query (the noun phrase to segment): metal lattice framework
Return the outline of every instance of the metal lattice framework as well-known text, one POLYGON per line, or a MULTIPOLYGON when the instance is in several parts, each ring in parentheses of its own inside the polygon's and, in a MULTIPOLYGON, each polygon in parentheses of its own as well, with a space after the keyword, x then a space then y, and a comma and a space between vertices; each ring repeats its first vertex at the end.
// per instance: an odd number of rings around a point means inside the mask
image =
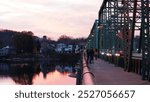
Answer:
POLYGON ((143 54, 142 67, 143 67, 142 70, 143 68, 142 75, 142 79, 148 78, 149 81, 150 79, 150 21, 149 23, 150 19, 150 1, 148 0, 142 0, 142 46, 143 44, 142 49, 142 56, 143 54))
POLYGON ((98 28, 99 30, 98 25, 99 21, 97 20, 96 19, 91 30, 90 34, 88 38, 87 47, 87 49, 90 49, 92 47, 95 49, 99 49, 99 42, 98 44, 99 40, 99 36, 98 32, 99 34, 98 30, 99 32, 98 28))
MULTIPOLYGON (((135 35, 139 34, 140 37, 139 42, 138 53, 142 53, 142 73, 143 79, 149 78, 150 76, 150 28, 149 19, 150 21, 150 0, 103 0, 103 3, 100 9, 99 14, 98 23, 99 29, 98 40, 96 40, 96 43, 98 43, 99 52, 110 53, 113 55, 122 52, 123 54, 124 64, 124 68, 127 72, 132 70, 131 62, 133 54, 133 50, 135 50, 133 46, 134 40, 135 35)), ((88 39, 91 39, 91 33, 88 39)))
POLYGON ((124 66, 125 70, 128 70, 129 72, 130 64, 130 56, 131 42, 131 38, 130 35, 131 37, 130 31, 131 30, 130 27, 129 23, 130 25, 129 11, 129 0, 123 0, 122 3, 123 1, 122 5, 123 3, 123 18, 124 16, 123 21, 124 22, 123 26, 124 24, 123 29, 123 33, 124 47, 124 66))

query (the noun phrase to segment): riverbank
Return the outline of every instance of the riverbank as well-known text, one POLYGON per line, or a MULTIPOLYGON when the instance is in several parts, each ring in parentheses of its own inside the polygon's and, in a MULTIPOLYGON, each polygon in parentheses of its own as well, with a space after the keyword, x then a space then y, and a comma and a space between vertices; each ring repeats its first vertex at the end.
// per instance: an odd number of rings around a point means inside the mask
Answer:
POLYGON ((2 57, 0 57, 0 61, 4 61, 5 62, 9 61, 14 62, 29 62, 44 61, 76 61, 80 59, 80 53, 75 54, 71 53, 60 53, 62 54, 49 55, 35 54, 21 54, 8 56, 2 57))

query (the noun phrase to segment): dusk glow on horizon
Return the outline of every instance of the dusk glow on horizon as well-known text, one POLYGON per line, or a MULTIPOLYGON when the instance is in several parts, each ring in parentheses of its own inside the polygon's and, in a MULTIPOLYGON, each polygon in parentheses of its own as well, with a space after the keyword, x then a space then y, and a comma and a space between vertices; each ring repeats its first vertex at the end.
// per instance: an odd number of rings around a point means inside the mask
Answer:
POLYGON ((0 29, 6 29, 18 31, 31 31, 37 36, 41 37, 45 35, 52 38, 53 39, 58 39, 61 35, 65 35, 75 37, 73 38, 80 37, 87 37, 89 34, 94 22, 98 17, 98 12, 103 1, 104 0, 12 0, 0 0, 0 29))

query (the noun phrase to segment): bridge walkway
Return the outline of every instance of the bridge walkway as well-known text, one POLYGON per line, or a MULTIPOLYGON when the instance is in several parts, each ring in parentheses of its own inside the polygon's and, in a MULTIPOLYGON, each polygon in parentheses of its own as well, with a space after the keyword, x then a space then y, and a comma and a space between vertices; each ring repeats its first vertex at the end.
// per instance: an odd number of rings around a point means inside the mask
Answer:
POLYGON ((95 79, 94 80, 96 85, 150 85, 150 81, 149 83, 147 80, 141 80, 141 76, 135 73, 131 72, 126 72, 122 69, 124 68, 118 67, 114 66, 116 65, 111 64, 108 62, 106 62, 100 59, 96 59, 98 60, 94 60, 94 64, 89 64, 89 68, 91 72, 95 75, 95 79))

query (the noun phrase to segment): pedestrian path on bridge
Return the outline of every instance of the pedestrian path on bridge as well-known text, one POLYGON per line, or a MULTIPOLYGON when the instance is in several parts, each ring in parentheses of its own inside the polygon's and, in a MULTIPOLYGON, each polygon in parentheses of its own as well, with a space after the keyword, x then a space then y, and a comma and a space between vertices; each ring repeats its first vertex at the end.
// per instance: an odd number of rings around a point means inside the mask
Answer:
POLYGON ((100 59, 96 59, 98 60, 94 60, 94 64, 89 64, 89 69, 95 76, 94 81, 96 85, 150 85, 150 82, 146 81, 148 80, 141 80, 141 76, 135 73, 131 72, 126 72, 122 69, 124 68, 118 67, 114 66, 116 65, 111 64, 108 62, 106 62, 100 59))

